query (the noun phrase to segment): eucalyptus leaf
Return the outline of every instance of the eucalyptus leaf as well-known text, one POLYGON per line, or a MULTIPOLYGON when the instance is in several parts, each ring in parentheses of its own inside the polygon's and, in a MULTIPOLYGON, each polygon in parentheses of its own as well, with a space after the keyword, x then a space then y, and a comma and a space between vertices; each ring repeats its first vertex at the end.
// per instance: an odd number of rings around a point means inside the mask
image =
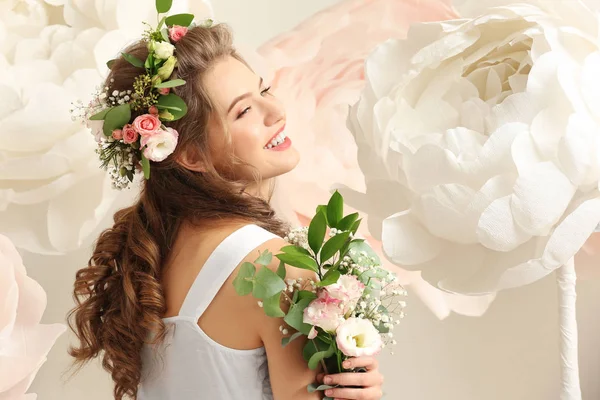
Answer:
POLYGON ((160 33, 165 42, 170 42, 170 38, 169 37, 167 28, 164 28, 160 30, 160 33))
POLYGON ((319 364, 321 362, 320 361, 333 355, 335 351, 333 346, 330 345, 328 349, 324 351, 321 351, 317 352, 311 356, 308 362, 308 366, 311 370, 315 370, 319 364))
POLYGON ((247 295, 251 293, 253 289, 253 283, 251 279, 254 277, 256 269, 252 263, 248 262, 244 262, 240 268, 238 273, 236 277, 233 282, 234 287, 237 294, 243 296, 247 295))
POLYGON ((145 179, 150 179, 150 165, 149 161, 142 152, 141 155, 141 164, 143 172, 145 179))
POLYGON ((267 316, 277 318, 284 317, 285 313, 282 311, 280 306, 281 302, 281 292, 279 292, 274 295, 270 297, 263 300, 263 308, 267 316))
POLYGON ((122 53, 123 58, 127 61, 132 65, 139 68, 143 68, 144 66, 144 61, 141 60, 134 56, 127 53, 122 52, 121 55, 122 53))
POLYGON ((282 253, 275 255, 279 260, 291 266, 298 268, 310 270, 314 272, 318 272, 318 266, 315 260, 311 257, 301 254, 293 254, 282 253))
POLYGON ((273 258, 272 254, 269 250, 265 250, 265 251, 261 253, 259 251, 259 256, 254 262, 255 264, 259 264, 265 266, 270 264, 273 258))
POLYGON ((166 25, 170 27, 174 25, 178 25, 180 26, 187 27, 190 25, 194 18, 193 14, 184 13, 182 14, 178 14, 172 15, 166 18, 166 25))
POLYGON ((106 64, 109 69, 112 69, 112 67, 114 64, 116 60, 114 59, 108 60, 106 64))
POLYGON ((282 338, 282 347, 284 347, 288 345, 291 342, 299 337, 303 336, 304 335, 300 332, 297 332, 292 335, 291 336, 282 338))
POLYGON ((299 295, 299 291, 295 291, 293 292, 292 303, 296 303, 298 300, 299 295))
POLYGON ((339 271, 334 269, 330 269, 325 275, 322 280, 317 283, 317 287, 322 287, 330 285, 337 283, 337 282, 341 275, 339 271))
POLYGON ((254 297, 261 299, 266 299, 275 295, 288 287, 283 280, 274 272, 268 268, 263 266, 255 275, 253 289, 252 293, 254 297))
POLYGON ((328 350, 331 346, 331 344, 326 342, 319 336, 315 338, 307 341, 303 349, 303 358, 308 362, 313 355, 318 352, 328 350))
POLYGON ((159 109, 173 110, 178 111, 182 111, 181 108, 172 106, 166 106, 157 104, 156 107, 159 109))
POLYGON ((284 318, 284 321, 291 327, 295 329, 305 335, 308 335, 313 325, 303 323, 304 309, 308 306, 312 299, 306 298, 301 300, 296 303, 291 305, 289 310, 287 314, 284 318))
POLYGON ((286 275, 286 271, 285 264, 283 261, 280 261, 278 268, 276 272, 278 276, 282 279, 285 279, 286 275))
POLYGON ((344 232, 335 235, 332 237, 324 244, 320 254, 320 259, 321 263, 325 262, 334 256, 337 252, 341 250, 341 249, 349 238, 350 232, 344 232))
POLYGON ((319 211, 311 221, 309 226, 308 235, 308 242, 310 247, 313 251, 317 255, 323 243, 327 227, 327 223, 325 215, 319 211))
POLYGON ((312 383, 313 384, 309 384, 307 387, 308 392, 312 393, 316 391, 320 391, 330 389, 337 387, 338 386, 323 385, 319 385, 312 383))
POLYGON ((110 110, 110 108, 107 108, 93 115, 88 119, 93 120, 104 120, 104 119, 106 115, 110 110))
POLYGON ((122 128, 126 124, 128 123, 131 117, 131 110, 129 104, 123 104, 111 108, 106 114, 104 118, 103 130, 104 136, 111 136, 113 131, 113 130, 122 128))
MULTIPOLYGON (((358 262, 360 258, 361 259, 365 258, 359 254, 364 251, 367 255, 368 258, 372 258, 376 261, 370 261, 364 266, 369 265, 381 265, 381 262, 377 254, 366 242, 359 240, 353 240, 348 247, 348 251, 350 256, 354 262, 358 262)), ((364 262, 361 264, 365 264, 364 262)))
POLYGON ((174 107, 169 109, 173 111, 172 113, 175 121, 183 117, 187 112, 187 106, 185 102, 178 96, 172 93, 167 95, 159 96, 158 102, 158 106, 174 107), (175 108, 178 108, 182 111, 177 111, 175 108))
POLYGON ((163 82, 154 86, 156 88, 171 88, 181 86, 185 84, 185 80, 181 79, 172 79, 174 80, 169 80, 165 82, 163 82))
POLYGON ((330 227, 337 227, 338 222, 342 219, 343 215, 343 199, 340 193, 336 190, 331 197, 327 205, 327 221, 330 227))
POLYGON ((172 4, 172 0, 156 0, 156 9, 158 13, 167 13, 171 8, 172 4))

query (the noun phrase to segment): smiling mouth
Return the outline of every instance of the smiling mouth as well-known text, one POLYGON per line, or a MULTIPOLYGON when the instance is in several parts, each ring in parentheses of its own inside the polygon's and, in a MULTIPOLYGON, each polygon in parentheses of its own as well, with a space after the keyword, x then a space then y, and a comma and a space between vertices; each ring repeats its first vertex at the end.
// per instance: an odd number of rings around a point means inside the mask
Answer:
POLYGON ((287 136, 286 135, 284 131, 284 130, 285 125, 276 135, 272 137, 270 141, 262 148, 266 149, 270 149, 274 147, 276 147, 282 144, 285 140, 287 136))

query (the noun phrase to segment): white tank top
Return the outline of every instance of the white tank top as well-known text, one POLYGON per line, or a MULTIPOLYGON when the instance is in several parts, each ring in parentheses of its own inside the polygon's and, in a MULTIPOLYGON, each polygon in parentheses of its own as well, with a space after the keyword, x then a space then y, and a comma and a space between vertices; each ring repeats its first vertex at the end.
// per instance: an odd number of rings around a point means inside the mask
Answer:
POLYGON ((265 347, 248 350, 237 350, 226 347, 212 340, 197 324, 199 318, 207 308, 219 290, 240 262, 254 249, 263 243, 277 236, 256 225, 246 225, 226 237, 211 254, 192 285, 177 316, 162 319, 167 323, 168 334, 160 345, 145 345, 142 350, 142 377, 137 398, 139 400, 190 400, 194 399, 229 400, 245 399, 250 400, 272 400, 273 396, 269 378, 265 347))

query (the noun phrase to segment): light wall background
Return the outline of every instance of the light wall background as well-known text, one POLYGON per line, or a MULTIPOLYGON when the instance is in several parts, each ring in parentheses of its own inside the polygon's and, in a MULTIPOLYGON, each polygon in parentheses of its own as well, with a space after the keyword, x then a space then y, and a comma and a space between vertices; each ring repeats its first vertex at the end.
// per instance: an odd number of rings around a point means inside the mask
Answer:
MULTIPOLYGON (((397 333, 398 344, 395 356, 382 355, 382 369, 386 379, 385 390, 387 400, 558 400, 559 371, 557 294, 555 282, 551 276, 530 286, 500 293, 484 317, 474 318, 453 315, 443 321, 438 320, 415 296, 409 298, 408 314, 397 333)), ((291 28, 319 10, 334 4, 335 0, 212 0, 217 21, 230 23, 240 44, 256 47, 277 34, 291 28)), ((59 339, 38 373, 30 391, 38 394, 38 400, 91 400, 110 399, 112 387, 108 374, 95 362, 67 381, 66 369, 71 361, 65 352, 72 337, 68 332, 59 339)), ((89 245, 80 250, 65 256, 42 256, 23 253, 28 273, 44 287, 48 295, 48 305, 42 323, 63 322, 66 312, 72 307, 71 292, 75 271, 85 265, 89 252, 89 245)), ((600 280, 579 282, 580 367, 584 400, 600 400, 600 280)), ((105 229, 111 223, 108 217, 100 226, 105 229)), ((120 199, 120 204, 125 204, 132 199, 126 196, 120 199)))

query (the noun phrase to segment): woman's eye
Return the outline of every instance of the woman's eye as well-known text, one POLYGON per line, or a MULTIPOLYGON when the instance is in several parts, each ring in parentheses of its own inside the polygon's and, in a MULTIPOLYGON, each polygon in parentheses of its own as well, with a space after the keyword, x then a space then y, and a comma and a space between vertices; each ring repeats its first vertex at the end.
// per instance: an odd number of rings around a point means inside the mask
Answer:
POLYGON ((251 108, 252 107, 246 107, 244 110, 239 113, 237 117, 238 119, 240 118, 248 112, 251 108))
POLYGON ((264 94, 269 92, 271 88, 271 86, 270 86, 266 88, 262 91, 261 90, 261 94, 264 94))

